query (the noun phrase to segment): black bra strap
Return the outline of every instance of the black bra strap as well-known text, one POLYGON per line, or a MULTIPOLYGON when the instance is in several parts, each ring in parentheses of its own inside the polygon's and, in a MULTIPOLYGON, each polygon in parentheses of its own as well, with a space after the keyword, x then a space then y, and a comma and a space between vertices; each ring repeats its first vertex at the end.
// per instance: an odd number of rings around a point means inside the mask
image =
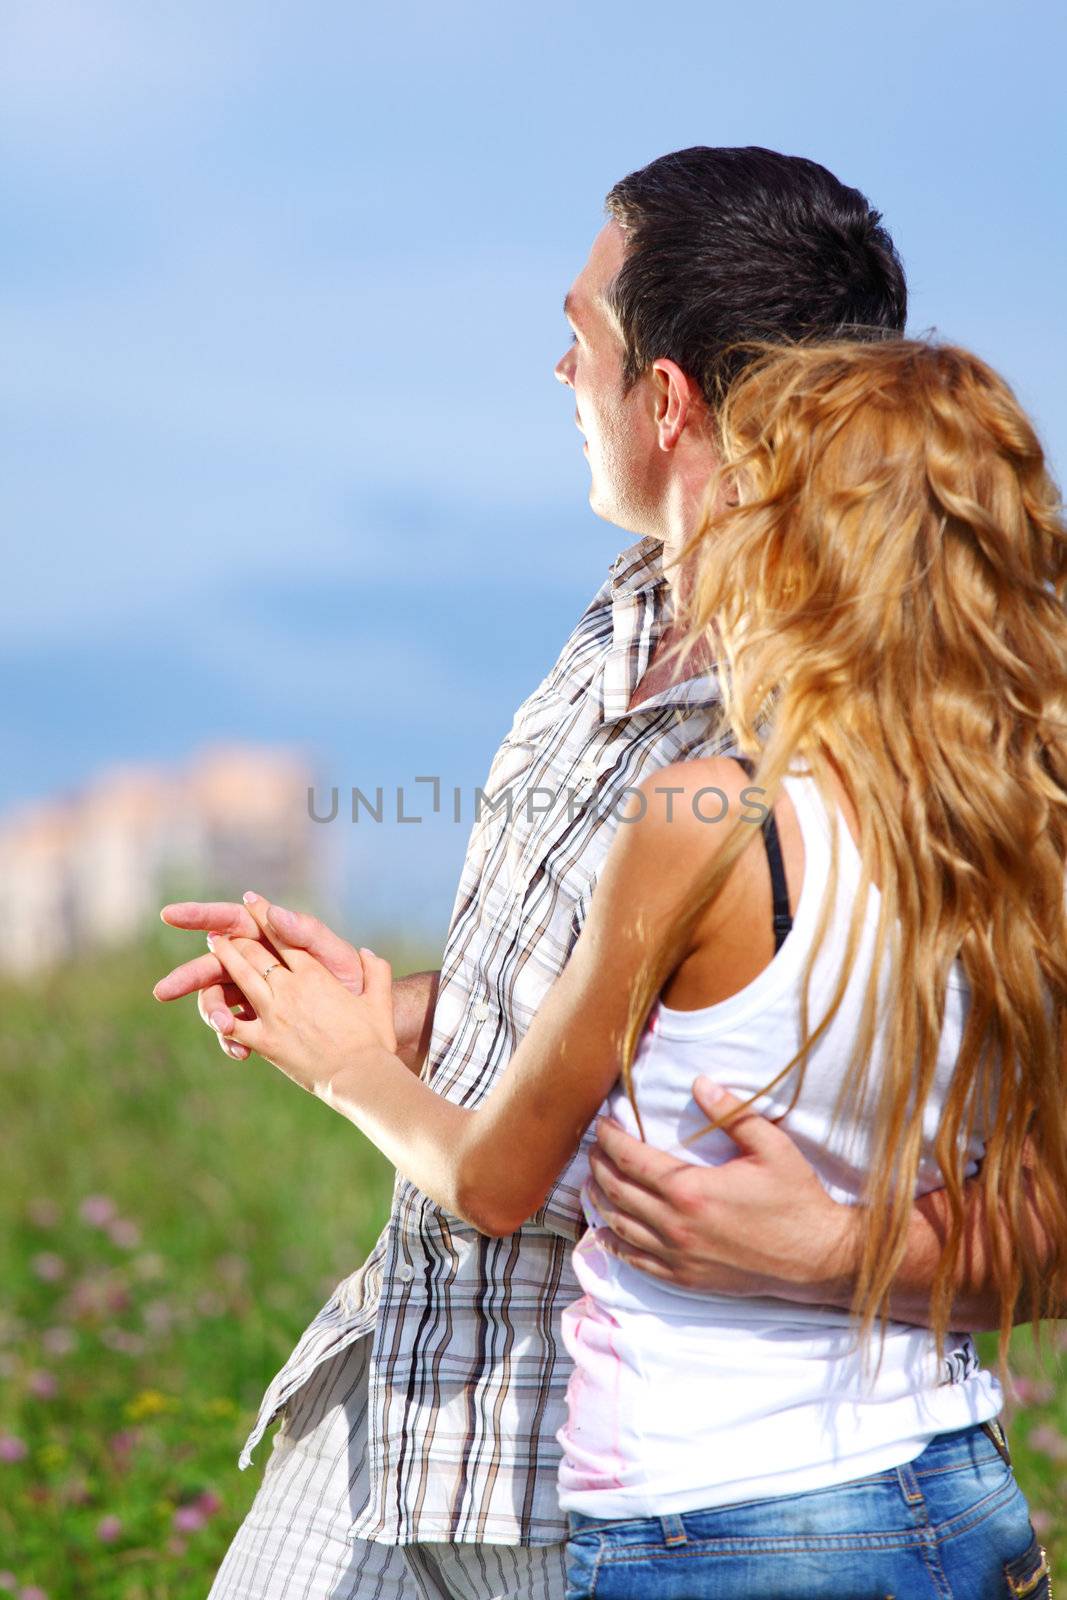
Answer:
MULTIPOLYGON (((773 809, 768 809, 768 813, 761 827, 771 876, 773 903, 773 928, 775 939, 775 954, 780 949, 793 924, 783 864, 779 835, 773 809)), ((754 764, 748 757, 734 757, 751 778, 754 764)))

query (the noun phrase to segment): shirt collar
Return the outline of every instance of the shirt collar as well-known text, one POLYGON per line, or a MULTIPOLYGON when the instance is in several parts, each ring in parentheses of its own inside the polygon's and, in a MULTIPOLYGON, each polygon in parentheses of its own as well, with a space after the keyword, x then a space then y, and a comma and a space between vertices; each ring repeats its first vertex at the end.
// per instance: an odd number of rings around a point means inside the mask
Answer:
POLYGON ((609 588, 610 598, 614 601, 665 581, 663 566, 663 541, 652 536, 644 536, 618 554, 609 568, 610 584, 609 588))
POLYGON ((721 698, 718 674, 714 668, 673 683, 629 712, 627 704, 661 633, 673 613, 672 595, 663 570, 664 541, 646 535, 618 554, 609 569, 609 601, 613 616, 613 642, 605 662, 605 675, 601 687, 603 721, 611 722, 625 716, 637 717, 658 712, 671 705, 682 711, 698 706, 711 706, 721 698), (645 623, 645 633, 636 651, 631 631, 633 614, 626 602, 660 585, 665 586, 655 598, 645 623), (621 618, 629 612, 625 624, 621 618))

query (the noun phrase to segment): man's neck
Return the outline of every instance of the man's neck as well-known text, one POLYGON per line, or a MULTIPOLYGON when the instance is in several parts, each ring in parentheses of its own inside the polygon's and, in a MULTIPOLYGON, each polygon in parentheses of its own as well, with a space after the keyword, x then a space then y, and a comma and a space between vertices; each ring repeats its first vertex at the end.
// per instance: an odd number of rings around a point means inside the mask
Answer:
POLYGON ((674 613, 680 615, 683 600, 691 590, 696 562, 696 552, 691 552, 684 565, 679 565, 679 557, 702 523, 706 510, 707 485, 714 469, 714 459, 701 451, 684 471, 679 472, 672 480, 667 490, 663 507, 662 530, 656 535, 664 540, 662 556, 665 579, 671 591, 674 613))
POLYGON ((702 451, 691 458, 685 470, 679 471, 668 486, 663 505, 662 528, 651 532, 663 541, 662 562, 669 599, 670 619, 660 633, 645 671, 631 694, 630 708, 656 694, 670 683, 697 675, 716 663, 709 640, 702 639, 691 647, 682 658, 668 655, 685 635, 685 629, 679 620, 686 613, 686 603, 692 590, 700 550, 690 552, 683 565, 679 563, 680 554, 701 525, 705 515, 708 484, 716 464, 709 453, 702 451))
MULTIPOLYGON (((686 680, 707 670, 715 664, 715 656, 710 641, 705 637, 690 645, 684 655, 678 655, 675 650, 685 636, 688 626, 679 620, 682 615, 681 602, 689 593, 693 578, 694 564, 691 556, 685 566, 664 574, 669 593, 664 597, 667 619, 659 634, 644 672, 632 691, 628 705, 631 710, 644 701, 650 699, 673 683, 686 680)), ((664 547, 664 563, 669 559, 666 541, 664 547)))

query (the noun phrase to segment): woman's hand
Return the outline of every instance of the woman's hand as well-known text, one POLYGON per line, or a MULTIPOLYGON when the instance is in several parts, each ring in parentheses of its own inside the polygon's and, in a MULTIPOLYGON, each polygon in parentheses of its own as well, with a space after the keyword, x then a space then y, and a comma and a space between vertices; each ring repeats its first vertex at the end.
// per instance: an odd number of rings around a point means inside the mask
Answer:
MULTIPOLYGON (((333 1078, 363 1050, 378 1048, 396 1055, 397 1043, 393 1022, 392 972, 389 963, 364 947, 358 950, 363 969, 363 991, 356 995, 304 950, 287 944, 272 927, 270 933, 277 955, 255 939, 209 935, 208 944, 231 980, 250 1002, 257 1014, 253 1020, 234 1018, 231 1013, 214 1012, 210 1019, 216 1030, 261 1055, 298 1084, 318 1097, 324 1097, 333 1078)), ((266 902, 257 901, 246 909, 265 928, 266 902)))
MULTIPOLYGON (((362 965, 358 950, 313 916, 274 905, 249 891, 241 904, 222 902, 181 902, 163 906, 160 918, 170 926, 234 938, 260 939, 260 928, 267 927, 267 947, 275 953, 280 939, 289 946, 304 949, 354 993, 361 992, 363 980, 362 965), (253 916, 252 905, 257 902, 265 915, 253 916)), ((247 1001, 233 983, 224 983, 220 964, 212 954, 206 953, 180 965, 160 979, 153 988, 153 996, 162 1003, 197 993, 197 1010, 205 1025, 215 1011, 225 1020, 215 1029, 220 1048, 233 1059, 245 1060, 249 1052, 230 1038, 231 1008, 247 1001)))

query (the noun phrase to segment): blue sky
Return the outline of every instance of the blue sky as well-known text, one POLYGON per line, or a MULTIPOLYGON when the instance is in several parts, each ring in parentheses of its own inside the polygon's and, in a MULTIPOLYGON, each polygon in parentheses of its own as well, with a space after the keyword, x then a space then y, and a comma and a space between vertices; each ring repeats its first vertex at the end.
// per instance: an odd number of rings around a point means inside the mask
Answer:
MULTIPOLYGON (((647 4, 368 5, 8 0, 0 24, 0 499, 7 579, 0 589, 0 805, 70 787, 115 758, 179 759, 204 739, 293 740, 313 753, 324 782, 373 786, 432 771, 468 790, 481 781, 517 703, 545 673, 617 550, 633 538, 593 517, 572 405, 551 374, 566 341, 561 296, 584 262, 612 182, 658 154, 691 144, 762 144, 818 158, 882 209, 909 270, 913 331, 932 327, 979 350, 1015 383, 1062 473, 1067 445, 1062 287, 1067 280, 1062 8, 913 1, 879 9, 817 1, 746 8, 684 3, 655 13, 647 4)), ((353 913, 444 935, 467 824, 348 831, 353 913)))

